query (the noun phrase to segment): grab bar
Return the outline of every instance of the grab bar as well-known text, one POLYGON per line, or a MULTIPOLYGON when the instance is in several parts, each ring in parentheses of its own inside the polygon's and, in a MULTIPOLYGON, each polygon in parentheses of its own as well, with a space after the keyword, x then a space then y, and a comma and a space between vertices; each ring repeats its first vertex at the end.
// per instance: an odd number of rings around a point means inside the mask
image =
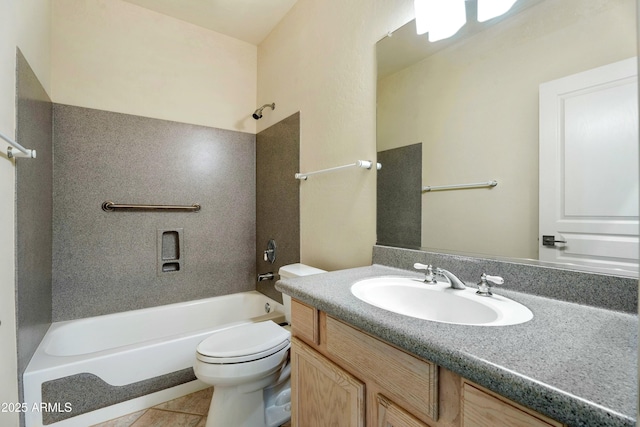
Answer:
MULTIPOLYGON (((321 170, 312 172, 304 173, 296 173, 294 178, 301 180, 306 180, 310 176, 339 170, 347 168, 356 167, 367 169, 372 169, 373 162, 365 160, 358 160, 354 163, 350 164, 321 170)), ((382 166, 380 163, 376 163, 376 169, 380 170, 382 166)))
POLYGON ((465 184, 450 185, 434 186, 424 186, 422 189, 423 192, 427 192, 441 190, 468 188, 489 187, 493 187, 497 186, 498 182, 494 180, 491 181, 475 183, 465 184))
POLYGON ((27 149, 0 132, 0 138, 8 142, 11 146, 7 148, 7 156, 10 158, 16 157, 31 158, 36 158, 36 150, 27 149), (14 152, 14 149, 19 151, 20 153, 14 152))
POLYGON ((141 211, 153 210, 170 211, 187 211, 196 212, 200 211, 201 207, 199 204, 194 204, 189 206, 179 205, 147 205, 125 204, 117 204, 111 201, 105 201, 102 205, 102 210, 108 212, 112 212, 116 210, 141 211))

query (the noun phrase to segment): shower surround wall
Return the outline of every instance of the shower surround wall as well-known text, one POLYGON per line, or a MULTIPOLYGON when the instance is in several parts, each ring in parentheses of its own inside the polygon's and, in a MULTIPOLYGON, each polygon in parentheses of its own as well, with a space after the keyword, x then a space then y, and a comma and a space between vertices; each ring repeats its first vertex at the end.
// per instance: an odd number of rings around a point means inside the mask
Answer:
POLYGON ((46 92, 23 55, 18 49, 17 56, 17 141, 29 148, 36 149, 37 159, 16 158, 16 313, 18 368, 17 372, 20 398, 23 394, 22 375, 41 340, 52 322, 51 284, 52 276, 52 185, 53 171, 52 148, 52 104, 46 92))
POLYGON ((377 152, 377 159, 384 167, 378 172, 377 181, 377 244, 395 246, 421 247, 422 203, 422 191, 416 191, 422 187, 422 143, 410 145, 377 152))
MULTIPOLYGON (((256 268, 258 273, 277 273, 281 266, 299 262, 300 258, 300 212, 299 181, 293 177, 299 170, 300 112, 282 120, 257 134, 256 141, 256 198, 257 202, 256 221, 256 268), (270 239, 274 239, 277 246, 275 263, 264 262, 263 256, 270 239)), ((256 289, 260 292, 277 301, 282 302, 282 294, 274 288, 275 280, 257 282, 256 289)))
POLYGON ((54 142, 55 156, 53 188, 53 321, 81 318, 245 291, 255 289, 255 135, 194 125, 64 105, 54 104, 54 142), (104 201, 127 204, 189 205, 196 202, 202 206, 200 212, 105 212, 100 208, 104 201), (158 266, 163 254, 158 239, 165 231, 179 230, 180 270, 164 272, 158 266))

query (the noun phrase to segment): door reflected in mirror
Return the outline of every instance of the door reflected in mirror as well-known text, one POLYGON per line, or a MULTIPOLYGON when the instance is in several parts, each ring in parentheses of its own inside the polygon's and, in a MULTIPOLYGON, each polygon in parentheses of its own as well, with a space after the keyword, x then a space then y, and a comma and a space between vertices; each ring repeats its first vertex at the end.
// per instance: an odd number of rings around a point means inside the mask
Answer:
MULTIPOLYGON (((421 210, 419 226, 415 216, 396 215, 398 222, 410 217, 411 224, 395 227, 421 231, 419 241, 384 242, 385 225, 378 221, 379 244, 402 246, 419 246, 443 252, 467 253, 494 257, 538 260, 541 249, 539 226, 539 134, 539 90, 541 84, 637 56, 635 0, 519 0, 510 13, 482 24, 475 22, 475 1, 467 1, 468 24, 453 38, 430 44, 425 35, 415 35, 415 22, 409 23, 378 43, 377 132, 377 151, 381 153, 421 143, 421 185, 452 185, 495 180, 500 183, 494 187, 427 192, 420 192, 421 210)), ((637 275, 637 234, 629 246, 635 259, 635 265, 625 265, 620 275, 637 275)), ((387 201, 378 194, 378 209, 393 210, 393 203, 387 201)), ((624 220, 637 225, 637 202, 635 212, 624 220)), ((616 164, 610 162, 599 167, 616 169, 616 164)), ((635 187, 628 189, 637 200, 637 179, 635 187)), ((388 211, 383 219, 388 222, 394 215, 388 211)), ((634 154, 637 161, 637 135, 634 154)))

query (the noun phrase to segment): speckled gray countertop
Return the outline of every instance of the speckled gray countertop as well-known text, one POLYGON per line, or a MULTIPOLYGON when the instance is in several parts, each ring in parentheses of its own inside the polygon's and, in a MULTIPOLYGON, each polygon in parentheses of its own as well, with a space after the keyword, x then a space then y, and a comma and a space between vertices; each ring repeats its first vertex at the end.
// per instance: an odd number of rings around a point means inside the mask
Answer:
POLYGON ((522 303, 534 313, 534 319, 521 325, 489 327, 456 325, 427 321, 401 315, 372 306, 354 297, 350 291, 351 284, 366 278, 384 276, 423 277, 414 272, 376 265, 291 279, 283 279, 276 283, 276 289, 420 357, 429 360, 502 395, 570 426, 635 426, 637 399, 637 343, 638 317, 634 315, 550 299, 501 289, 495 292, 522 303))

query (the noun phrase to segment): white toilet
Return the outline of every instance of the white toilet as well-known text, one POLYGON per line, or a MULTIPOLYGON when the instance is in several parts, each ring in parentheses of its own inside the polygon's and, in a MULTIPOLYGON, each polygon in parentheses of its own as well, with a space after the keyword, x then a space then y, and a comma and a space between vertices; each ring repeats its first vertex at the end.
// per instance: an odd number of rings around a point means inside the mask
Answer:
MULTIPOLYGON (((276 427, 288 421, 291 415, 290 367, 289 362, 290 332, 272 321, 266 321, 241 325, 213 333, 197 346, 194 374, 202 381, 215 387, 207 420, 206 427, 238 426, 247 427, 276 427)), ((292 264, 280 268, 279 273, 282 278, 289 278, 321 273, 325 271, 301 264, 292 264)), ((290 298, 283 294, 287 321, 290 322, 290 298)))

